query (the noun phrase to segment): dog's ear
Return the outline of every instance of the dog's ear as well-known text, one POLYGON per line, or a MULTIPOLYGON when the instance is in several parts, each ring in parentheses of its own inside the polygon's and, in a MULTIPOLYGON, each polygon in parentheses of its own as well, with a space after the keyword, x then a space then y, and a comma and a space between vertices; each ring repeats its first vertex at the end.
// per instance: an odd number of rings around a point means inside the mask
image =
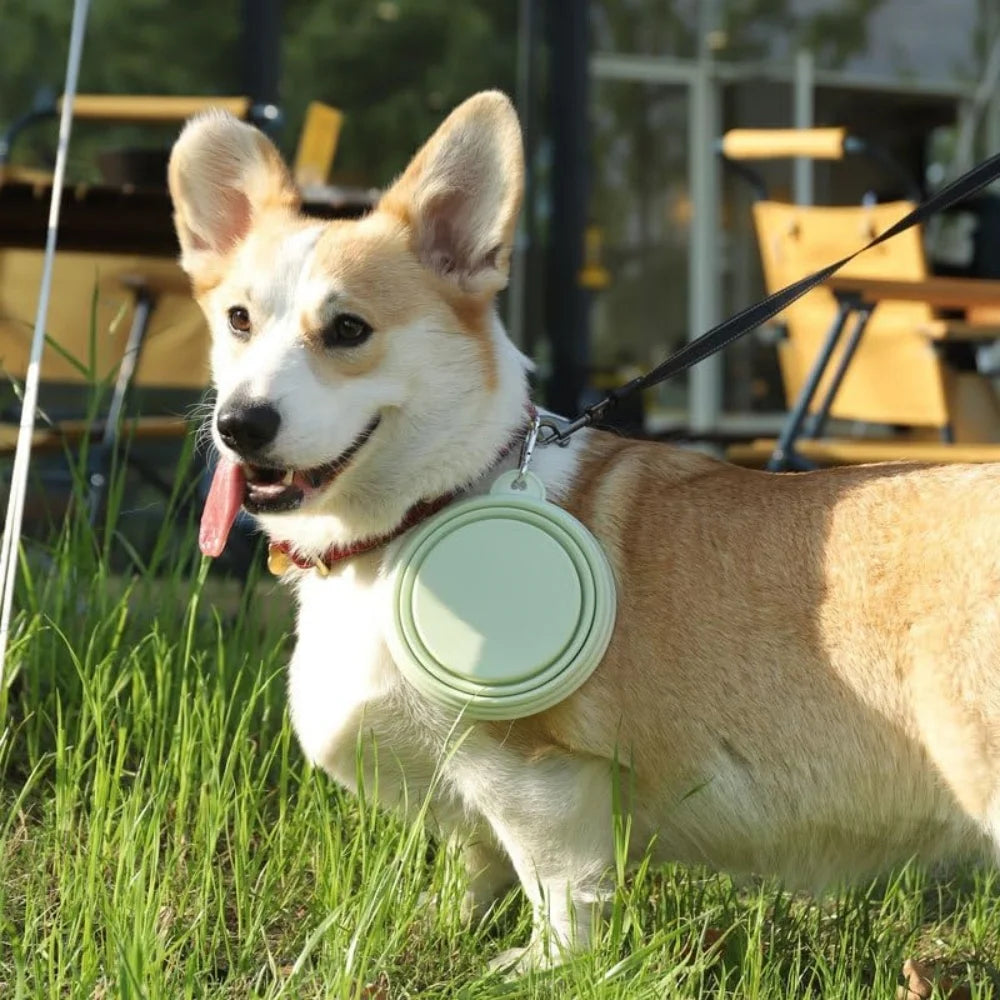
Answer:
POLYGON ((511 251, 523 187, 523 156, 520 129, 515 111, 507 97, 500 92, 483 92, 466 101, 451 113, 380 201, 379 208, 399 217, 410 227, 414 248, 424 266, 471 293, 493 293, 506 286, 511 251))
POLYGON ((261 214, 274 209, 295 209, 299 203, 298 193, 286 167, 274 145, 257 129, 224 112, 211 111, 192 119, 185 127, 172 150, 168 172, 168 183, 175 211, 174 220, 182 251, 181 265, 195 277, 240 244, 261 214))

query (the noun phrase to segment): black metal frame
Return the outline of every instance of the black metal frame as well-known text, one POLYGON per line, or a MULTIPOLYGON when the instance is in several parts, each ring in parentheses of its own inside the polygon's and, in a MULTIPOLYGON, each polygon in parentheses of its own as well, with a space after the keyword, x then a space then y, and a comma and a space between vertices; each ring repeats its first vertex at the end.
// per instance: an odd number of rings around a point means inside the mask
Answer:
POLYGON ((816 466, 796 453, 795 442, 801 438, 816 439, 822 434, 833 402, 856 351, 873 309, 872 305, 864 303, 858 295, 838 296, 838 309, 823 346, 815 360, 805 383, 783 426, 774 450, 766 466, 769 471, 805 471, 816 466), (858 314, 852 331, 818 410, 809 418, 809 409, 840 340, 852 310, 858 314))
MULTIPOLYGON (((817 466, 796 452, 795 442, 803 438, 814 440, 820 437, 826 425, 830 410, 860 343, 876 303, 866 302, 858 292, 836 294, 838 308, 819 353, 814 361, 804 385, 788 414, 766 468, 770 471, 806 471, 817 466), (818 409, 810 416, 810 408, 842 337, 851 313, 857 313, 855 322, 818 409)), ((909 199, 918 203, 923 197, 923 191, 916 179, 881 146, 856 136, 846 135, 842 146, 845 155, 865 156, 895 175, 903 186, 909 199)), ((723 154, 721 140, 717 147, 725 167, 750 185, 754 192, 754 202, 767 198, 767 189, 759 173, 741 162, 731 160, 723 154)))
POLYGON ((145 284, 137 283, 132 286, 134 302, 134 312, 124 352, 119 367, 100 442, 94 452, 89 455, 90 467, 88 474, 89 493, 88 498, 89 518, 92 525, 96 526, 100 521, 114 459, 119 447, 121 420, 155 306, 155 297, 145 284))
POLYGON ((545 322, 551 346, 551 372, 545 392, 548 404, 557 412, 575 413, 580 409, 589 367, 589 295, 578 279, 583 265, 588 185, 587 167, 588 157, 589 28, 587 3, 546 0, 549 56, 549 128, 552 144, 551 177, 559 179, 550 185, 551 207, 545 289, 545 322))
POLYGON ((26 129, 36 123, 57 117, 58 112, 55 103, 43 105, 35 108, 15 118, 0 135, 0 166, 4 166, 8 162, 13 145, 17 137, 26 129))

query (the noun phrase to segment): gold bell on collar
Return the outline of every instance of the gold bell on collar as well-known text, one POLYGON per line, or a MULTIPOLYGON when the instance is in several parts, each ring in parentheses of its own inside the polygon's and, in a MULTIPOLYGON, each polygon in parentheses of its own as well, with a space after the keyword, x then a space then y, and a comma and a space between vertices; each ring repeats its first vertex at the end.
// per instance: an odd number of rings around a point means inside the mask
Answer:
POLYGON ((278 577, 282 576, 292 568, 294 564, 289 555, 282 549, 273 543, 268 546, 267 565, 269 572, 278 577))

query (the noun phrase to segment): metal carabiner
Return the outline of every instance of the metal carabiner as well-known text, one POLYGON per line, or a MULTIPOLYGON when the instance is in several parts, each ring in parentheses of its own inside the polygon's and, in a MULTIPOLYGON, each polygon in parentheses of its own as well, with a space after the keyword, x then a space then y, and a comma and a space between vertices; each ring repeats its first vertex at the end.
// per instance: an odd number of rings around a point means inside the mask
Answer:
POLYGON ((542 422, 540 414, 535 410, 521 446, 517 475, 511 483, 511 489, 523 490, 526 484, 525 477, 534 452, 542 422))
POLYGON ((544 445, 556 444, 560 447, 567 447, 570 443, 570 436, 589 424, 589 418, 583 417, 571 422, 550 416, 543 416, 540 421, 540 435, 537 443, 544 445))

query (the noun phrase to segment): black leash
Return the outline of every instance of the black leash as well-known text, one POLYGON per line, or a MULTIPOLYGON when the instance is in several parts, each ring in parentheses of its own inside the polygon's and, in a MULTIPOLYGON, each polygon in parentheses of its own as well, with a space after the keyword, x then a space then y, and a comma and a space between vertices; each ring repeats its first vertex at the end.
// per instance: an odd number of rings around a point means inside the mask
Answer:
POLYGON ((547 418, 542 422, 547 435, 539 440, 544 444, 556 440, 563 443, 575 432, 595 422, 624 398, 682 373, 767 321, 834 274, 859 255, 976 193, 1000 176, 1000 154, 996 154, 961 176, 921 203, 908 214, 864 246, 840 260, 804 277, 730 317, 696 339, 689 342, 649 372, 613 390, 571 422, 562 425, 547 418))

